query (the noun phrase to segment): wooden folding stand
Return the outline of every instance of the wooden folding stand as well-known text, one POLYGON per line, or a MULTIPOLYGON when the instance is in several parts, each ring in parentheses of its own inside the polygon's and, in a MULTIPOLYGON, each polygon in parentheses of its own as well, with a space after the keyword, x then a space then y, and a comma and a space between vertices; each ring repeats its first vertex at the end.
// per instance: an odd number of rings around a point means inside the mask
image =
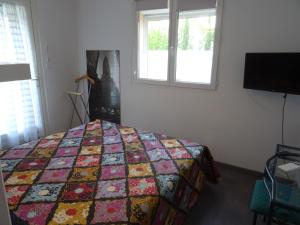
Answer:
POLYGON ((89 101, 88 101, 91 89, 91 85, 95 85, 95 80, 88 76, 89 75, 84 75, 79 77, 78 77, 75 79, 75 83, 77 83, 77 87, 75 91, 68 91, 66 92, 68 95, 72 103, 73 107, 72 115, 70 123, 70 128, 72 128, 72 126, 74 118, 74 114, 75 112, 81 124, 88 122, 87 120, 89 119, 89 101), (80 92, 79 91, 80 82, 81 82, 85 80, 89 81, 88 82, 88 97, 86 102, 85 103, 84 97, 84 93, 80 92), (84 120, 80 115, 80 113, 78 108, 77 103, 78 98, 84 110, 84 120))

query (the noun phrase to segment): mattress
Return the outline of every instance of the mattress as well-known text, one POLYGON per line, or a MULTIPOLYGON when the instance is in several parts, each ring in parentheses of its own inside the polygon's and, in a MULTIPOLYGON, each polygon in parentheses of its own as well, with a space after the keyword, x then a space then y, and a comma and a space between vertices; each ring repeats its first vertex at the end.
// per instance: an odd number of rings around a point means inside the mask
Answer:
POLYGON ((184 223, 186 216, 197 200, 203 186, 204 180, 217 182, 217 174, 213 163, 213 159, 207 147, 186 140, 172 138, 168 136, 117 125, 113 123, 98 120, 72 129, 66 132, 58 133, 0 152, 0 163, 2 168, 10 211, 17 218, 33 225, 76 224, 109 224, 180 225, 184 223))

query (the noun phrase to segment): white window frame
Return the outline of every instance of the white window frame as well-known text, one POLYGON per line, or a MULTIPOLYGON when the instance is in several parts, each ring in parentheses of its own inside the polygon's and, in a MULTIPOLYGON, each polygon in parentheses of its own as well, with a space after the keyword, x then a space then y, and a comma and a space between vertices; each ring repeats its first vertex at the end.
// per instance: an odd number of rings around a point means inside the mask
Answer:
POLYGON ((178 0, 169 0, 169 19, 170 23, 169 30, 168 65, 168 77, 167 81, 158 80, 152 79, 141 78, 139 75, 140 67, 139 69, 140 61, 140 53, 141 49, 139 48, 140 44, 140 16, 137 12, 137 33, 137 40, 136 44, 137 48, 135 59, 136 64, 135 69, 133 74, 133 78, 134 82, 139 83, 173 86, 182 87, 193 88, 208 89, 215 90, 217 86, 217 78, 218 66, 219 52, 221 41, 221 32, 223 4, 223 0, 217 0, 216 9, 216 17, 215 32, 213 54, 212 66, 211 75, 211 80, 210 84, 192 82, 176 81, 176 71, 177 45, 179 17, 179 13, 177 9, 178 0))

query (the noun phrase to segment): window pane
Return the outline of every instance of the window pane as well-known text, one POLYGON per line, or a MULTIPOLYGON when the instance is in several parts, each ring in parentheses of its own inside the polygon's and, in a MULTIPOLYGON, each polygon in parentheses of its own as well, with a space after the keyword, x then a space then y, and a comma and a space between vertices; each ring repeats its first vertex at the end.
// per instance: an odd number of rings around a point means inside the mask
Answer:
POLYGON ((214 40, 215 27, 216 17, 215 10, 207 10, 203 11, 182 12, 179 14, 178 35, 177 59, 176 68, 176 81, 181 82, 211 84, 211 76, 213 56, 214 40))
MULTIPOLYGON (((42 129, 43 125, 38 84, 38 80, 26 80, 24 81, 4 82, 0 84, 0 100, 1 104, 0 117, 0 148, 8 147, 16 145, 36 139, 43 135, 42 129)), ((0 3, 0 64, 21 63, 29 63, 30 65, 32 78, 37 79, 34 45, 32 32, 29 25, 32 24, 30 11, 25 5, 16 3, 0 3)))
POLYGON ((139 76, 140 78, 166 81, 168 76, 168 50, 169 28, 169 22, 168 13, 166 13, 166 10, 154 10, 150 11, 144 11, 141 13, 139 38, 140 42, 139 49, 140 50, 139 55, 139 76))

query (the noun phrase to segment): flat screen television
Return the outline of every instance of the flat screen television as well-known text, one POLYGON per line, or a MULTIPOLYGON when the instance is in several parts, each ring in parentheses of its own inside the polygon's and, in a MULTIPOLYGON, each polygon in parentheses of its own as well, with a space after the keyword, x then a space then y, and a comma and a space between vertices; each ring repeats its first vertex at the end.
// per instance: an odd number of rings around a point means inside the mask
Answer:
POLYGON ((263 90, 267 91, 287 93, 300 95, 300 53, 246 53, 245 61, 244 80, 244 88, 249 89, 263 90))

